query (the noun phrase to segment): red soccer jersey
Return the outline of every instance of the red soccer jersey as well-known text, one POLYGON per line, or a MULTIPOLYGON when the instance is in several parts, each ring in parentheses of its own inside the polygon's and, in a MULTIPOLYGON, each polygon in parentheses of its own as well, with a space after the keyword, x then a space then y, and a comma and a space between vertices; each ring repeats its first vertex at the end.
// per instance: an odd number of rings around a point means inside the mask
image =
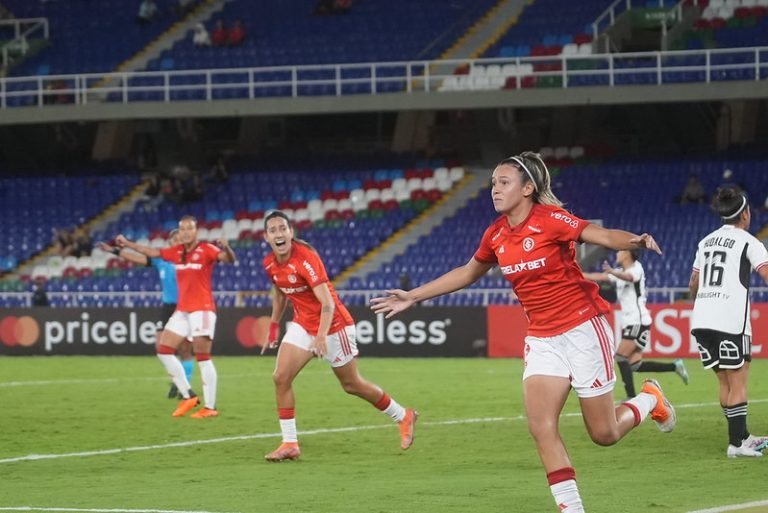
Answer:
POLYGON ((217 260, 218 255, 222 250, 215 245, 205 242, 199 242, 191 251, 185 252, 183 244, 161 249, 160 254, 162 259, 175 264, 178 287, 178 297, 177 310, 183 312, 206 311, 216 311, 212 292, 211 281, 213 267, 217 260))
POLYGON ((534 204, 529 216, 517 226, 509 226, 506 216, 499 217, 485 232, 474 258, 481 262, 498 264, 506 280, 510 282, 529 320, 529 335, 546 337, 561 334, 593 317, 610 311, 610 305, 598 295, 598 284, 585 279, 575 259, 575 244, 588 222, 578 218, 558 207, 534 204))
POLYGON ((340 301, 334 288, 328 278, 324 265, 316 252, 304 244, 294 241, 289 259, 283 263, 278 262, 275 254, 271 253, 264 258, 263 265, 272 282, 286 295, 293 305, 294 315, 293 321, 300 325, 311 335, 316 335, 319 327, 321 308, 321 304, 313 292, 314 287, 323 283, 327 283, 335 304, 334 316, 328 333, 332 334, 347 326, 355 324, 346 307, 340 301))

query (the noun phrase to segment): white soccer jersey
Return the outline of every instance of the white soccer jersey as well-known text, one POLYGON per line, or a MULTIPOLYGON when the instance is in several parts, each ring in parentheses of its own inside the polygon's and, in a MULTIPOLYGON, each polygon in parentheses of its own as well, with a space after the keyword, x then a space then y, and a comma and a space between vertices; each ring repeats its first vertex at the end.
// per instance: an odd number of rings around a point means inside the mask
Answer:
POLYGON ((732 334, 740 334, 751 335, 749 290, 750 274, 753 269, 757 270, 768 265, 768 251, 760 241, 746 231, 730 225, 724 225, 700 240, 692 269, 699 272, 699 284, 691 321, 691 329, 710 329, 732 334))
POLYGON ((651 319, 650 313, 646 306, 647 298, 644 269, 639 261, 636 261, 626 269, 617 269, 631 275, 633 280, 632 282, 622 280, 610 274, 608 276, 610 281, 615 284, 617 291, 617 298, 621 307, 621 324, 622 328, 633 325, 651 325, 651 319))

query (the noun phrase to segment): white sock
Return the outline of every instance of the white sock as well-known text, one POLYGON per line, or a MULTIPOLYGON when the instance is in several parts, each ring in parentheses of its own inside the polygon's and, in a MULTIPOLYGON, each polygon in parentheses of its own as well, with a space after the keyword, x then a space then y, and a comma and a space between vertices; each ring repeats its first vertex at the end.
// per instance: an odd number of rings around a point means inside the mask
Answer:
POLYGON ((634 406, 636 409, 635 411, 639 418, 636 424, 638 424, 644 420, 652 410, 656 407, 657 399, 655 395, 643 392, 641 392, 633 398, 625 402, 634 406))
POLYGON ((282 441, 285 443, 298 443, 296 423, 295 417, 290 419, 279 419, 280 426, 282 434, 282 441))
POLYGON ((217 372, 212 360, 199 361, 198 364, 200 371, 202 382, 203 393, 205 402, 204 407, 211 409, 215 409, 217 388, 217 372))
POLYGON ((184 399, 189 399, 190 397, 189 391, 191 387, 187 379, 183 366, 177 357, 171 354, 156 354, 163 365, 184 399))
POLYGON ((397 422, 403 421, 405 414, 405 409, 400 405, 393 399, 391 399, 390 404, 382 411, 387 415, 397 422))
POLYGON ((577 485, 575 480, 571 479, 550 485, 551 492, 557 505, 562 513, 584 513, 584 510, 577 485))

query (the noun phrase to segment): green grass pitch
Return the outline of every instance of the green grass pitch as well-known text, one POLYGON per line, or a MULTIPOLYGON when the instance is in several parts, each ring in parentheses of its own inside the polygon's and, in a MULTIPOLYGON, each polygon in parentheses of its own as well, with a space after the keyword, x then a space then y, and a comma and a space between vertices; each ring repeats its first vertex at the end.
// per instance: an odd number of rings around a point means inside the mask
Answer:
MULTIPOLYGON (((220 418, 212 419, 171 418, 175 402, 166 398, 167 382, 159 361, 150 357, 100 357, 0 358, 0 511, 21 511, 25 508, 204 511, 209 512, 440 512, 552 512, 556 509, 522 414, 520 360, 456 359, 359 359, 361 372, 405 405, 421 411, 413 448, 400 451, 397 426, 367 403, 344 394, 326 364, 314 360, 299 377, 296 384, 298 429, 303 453, 300 461, 269 464, 262 457, 280 443, 271 378, 274 357, 217 358, 220 418)), ((692 384, 684 386, 675 374, 655 374, 678 409, 679 424, 673 434, 661 434, 649 419, 616 446, 607 449, 596 446, 588 439, 573 393, 560 424, 573 461, 585 506, 590 513, 681 512, 768 499, 768 458, 732 460, 726 459, 726 423, 717 402, 716 378, 696 361, 688 361, 692 384)), ((755 434, 768 434, 768 361, 755 361, 751 370, 749 424, 755 434)), ((192 385, 201 392, 197 370, 192 385)))

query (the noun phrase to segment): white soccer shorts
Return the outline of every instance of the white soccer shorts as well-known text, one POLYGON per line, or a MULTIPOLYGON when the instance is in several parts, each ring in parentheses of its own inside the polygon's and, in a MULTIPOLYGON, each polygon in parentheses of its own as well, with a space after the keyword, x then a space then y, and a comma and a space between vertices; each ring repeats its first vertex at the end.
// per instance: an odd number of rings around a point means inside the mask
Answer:
POLYGON ((165 325, 165 329, 183 337, 187 339, 198 337, 205 337, 214 338, 215 328, 217 316, 215 312, 208 311, 183 312, 176 310, 165 325))
POLYGON ((554 376, 569 378, 572 386, 579 397, 594 397, 605 394, 613 389, 616 379, 614 369, 615 346, 612 331, 604 317, 599 316, 591 319, 562 334, 550 337, 541 337, 529 336, 525 338, 525 368, 523 380, 535 375, 554 376))
MULTIPOLYGON (((324 359, 330 363, 332 367, 342 367, 354 359, 359 353, 356 342, 356 331, 354 325, 350 325, 334 333, 327 336, 327 353, 324 359)), ((282 339, 282 343, 290 344, 298 347, 309 352, 312 343, 315 337, 311 335, 300 325, 294 322, 288 322, 286 332, 282 339)))

